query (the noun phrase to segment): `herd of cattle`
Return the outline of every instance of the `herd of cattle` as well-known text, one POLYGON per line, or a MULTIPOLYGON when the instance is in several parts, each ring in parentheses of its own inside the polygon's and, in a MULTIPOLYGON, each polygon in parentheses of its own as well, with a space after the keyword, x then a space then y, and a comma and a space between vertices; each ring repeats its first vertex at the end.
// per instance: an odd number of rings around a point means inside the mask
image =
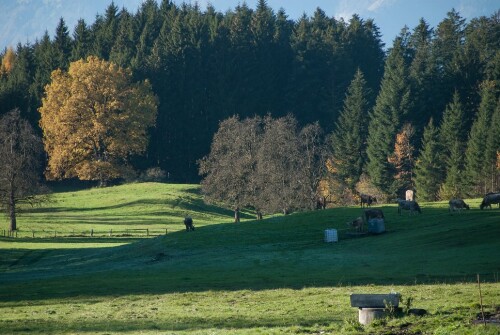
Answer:
MULTIPOLYGON (((384 215, 381 209, 377 209, 368 208, 364 210, 364 215, 346 224, 357 231, 363 231, 363 225, 372 219, 384 219, 384 215)), ((418 203, 414 200, 395 199, 398 205, 398 214, 401 215, 403 211, 407 211, 411 214, 417 213, 423 213, 418 203)), ((485 195, 480 205, 481 210, 487 207, 491 209, 493 204, 497 204, 500 209, 500 192, 490 193, 485 195)), ((469 210, 470 206, 461 199, 451 199, 449 202, 449 213, 460 212, 463 210, 469 210)), ((360 204, 362 208, 366 206, 369 207, 378 200, 374 197, 369 195, 361 194, 360 197, 360 204)))

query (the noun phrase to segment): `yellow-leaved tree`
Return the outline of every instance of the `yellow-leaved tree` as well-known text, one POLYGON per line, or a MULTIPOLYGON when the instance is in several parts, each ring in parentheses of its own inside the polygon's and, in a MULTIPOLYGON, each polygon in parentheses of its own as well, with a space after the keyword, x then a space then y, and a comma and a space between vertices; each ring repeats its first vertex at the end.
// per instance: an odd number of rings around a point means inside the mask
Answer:
POLYGON ((11 71, 14 65, 16 59, 16 55, 12 47, 8 47, 1 61, 0 70, 0 74, 4 73, 9 74, 11 71))
POLYGON ((131 170, 128 164, 130 156, 143 153, 147 146, 149 128, 154 126, 157 112, 157 100, 148 81, 133 84, 131 72, 114 64, 91 56, 86 59, 71 63, 67 73, 60 70, 53 71, 50 84, 45 87, 45 94, 39 111, 41 115, 40 124, 43 131, 43 140, 45 149, 48 155, 48 164, 46 174, 47 179, 51 180, 77 177, 81 180, 98 180, 102 186, 109 180, 122 177, 131 170))

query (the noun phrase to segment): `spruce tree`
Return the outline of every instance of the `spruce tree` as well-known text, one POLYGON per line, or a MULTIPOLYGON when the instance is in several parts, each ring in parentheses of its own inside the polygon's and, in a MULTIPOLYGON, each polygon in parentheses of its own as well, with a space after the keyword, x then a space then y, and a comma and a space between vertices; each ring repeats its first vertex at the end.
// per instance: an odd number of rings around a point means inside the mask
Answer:
POLYGON ((136 38, 135 23, 133 18, 126 10, 122 10, 120 16, 120 21, 118 27, 118 31, 117 36, 110 53, 110 61, 122 67, 126 67, 130 66, 132 59, 136 53, 136 38))
POLYGON ((492 116, 487 139, 485 150, 485 171, 487 180, 486 180, 489 190, 494 191, 498 190, 500 186, 500 172, 497 167, 497 157, 499 157, 500 151, 500 99, 498 99, 495 110, 492 116))
POLYGON ((441 164, 439 164, 440 158, 440 152, 441 148, 439 144, 439 136, 438 129, 434 126, 432 117, 428 124, 424 129, 422 143, 422 147, 416 163, 415 172, 415 184, 418 197, 424 201, 433 201, 437 200, 439 188, 442 178, 442 171, 441 164))
POLYGON ((485 151, 488 138, 488 133, 492 116, 497 104, 496 95, 495 83, 491 81, 484 81, 481 86, 481 102, 477 116, 472 126, 469 136, 466 152, 466 167, 467 177, 471 184, 471 189, 472 195, 480 195, 487 192, 488 174, 488 166, 485 151))
POLYGON ((92 43, 91 37, 91 33, 89 28, 83 19, 79 19, 73 33, 73 39, 74 41, 71 52, 70 61, 76 61, 81 59, 85 59, 89 54, 92 43))
POLYGON ((448 199, 454 197, 461 197, 465 196, 465 179, 462 174, 464 170, 464 158, 466 147, 464 144, 466 142, 465 115, 460 99, 459 93, 455 91, 453 99, 447 106, 444 113, 440 129, 440 142, 442 146, 441 154, 442 158, 444 175, 443 180, 444 184, 441 189, 440 194, 441 199, 448 199))
POLYGON ((56 32, 54 42, 54 50, 56 61, 56 67, 65 70, 69 67, 69 58, 71 53, 72 47, 72 42, 65 22, 63 18, 60 18, 59 24, 56 28, 56 32))
POLYGON ((333 178, 337 179, 341 184, 345 184, 350 190, 354 190, 356 184, 359 180, 363 166, 366 160, 365 154, 366 136, 366 132, 368 120, 368 107, 366 83, 362 72, 358 69, 348 89, 344 103, 344 108, 335 125, 335 129, 331 138, 331 146, 332 154, 331 161, 334 173, 333 178))
POLYGON ((367 154, 368 158, 367 171, 374 185, 381 189, 384 192, 389 193, 393 178, 393 172, 388 159, 391 155, 393 151, 396 135, 402 124, 403 118, 406 117, 410 109, 410 86, 408 78, 408 70, 405 62, 403 40, 399 36, 394 42, 394 46, 390 51, 385 66, 385 71, 381 86, 371 118, 368 134, 367 154))
POLYGON ((463 146, 462 142, 454 141, 448 149, 449 155, 446 160, 446 178, 440 188, 439 195, 440 199, 447 200, 454 198, 462 198, 466 196, 466 185, 467 181, 464 177, 463 170, 463 164, 464 160, 463 155, 463 146))
POLYGON ((424 19, 420 19, 419 23, 414 29, 409 41, 409 45, 412 50, 413 56, 409 71, 412 84, 412 99, 414 107, 412 111, 411 120, 416 129, 416 136, 420 137, 423 129, 430 118, 442 114, 442 109, 437 109, 436 98, 436 93, 438 89, 436 81, 437 79, 437 70, 436 61, 432 49, 432 41, 433 31, 424 19))

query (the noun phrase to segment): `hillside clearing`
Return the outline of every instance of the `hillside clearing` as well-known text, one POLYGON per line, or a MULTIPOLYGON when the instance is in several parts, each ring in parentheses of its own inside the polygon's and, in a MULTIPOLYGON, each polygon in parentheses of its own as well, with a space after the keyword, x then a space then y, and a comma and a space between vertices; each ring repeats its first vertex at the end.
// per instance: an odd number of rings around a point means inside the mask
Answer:
MULTIPOLYGON (((25 213, 19 225, 21 229, 30 225, 45 225, 58 229, 67 225, 87 225, 90 217, 116 218, 116 222, 95 220, 91 223, 104 227, 169 225, 173 231, 164 236, 146 239, 106 238, 0 239, 3 251, 0 257, 0 278, 3 288, 0 294, 0 312, 5 316, 0 323, 0 333, 110 333, 180 334, 329 333, 384 333, 391 329, 396 334, 443 334, 455 330, 459 333, 480 334, 478 327, 469 324, 479 311, 476 274, 481 274, 485 307, 491 313, 500 299, 499 272, 500 223, 498 210, 478 210, 479 199, 469 200, 472 210, 450 216, 445 203, 422 204, 423 215, 398 215, 395 205, 378 206, 386 215, 386 234, 357 238, 345 238, 346 223, 362 213, 359 207, 341 208, 273 217, 256 222, 246 213, 241 224, 233 224, 231 211, 204 205, 195 185, 134 184, 117 187, 56 194, 57 203, 25 213), (355 325, 357 311, 349 306, 348 297, 351 292, 374 292, 387 293, 391 291, 414 297, 414 307, 429 309, 430 315, 422 318, 408 317, 379 323, 361 330, 355 325), (340 242, 323 243, 323 230, 334 227, 340 231, 340 242), (183 231, 182 218, 186 213, 192 214, 198 229, 188 233, 183 231), (144 219, 151 212, 157 213, 154 222, 144 219), (75 219, 69 224, 65 207, 75 219), (74 248, 80 242, 88 248, 74 248), (124 244, 116 247, 108 247, 114 243, 124 244)), ((484 332, 493 334, 499 329, 490 327, 484 332)))

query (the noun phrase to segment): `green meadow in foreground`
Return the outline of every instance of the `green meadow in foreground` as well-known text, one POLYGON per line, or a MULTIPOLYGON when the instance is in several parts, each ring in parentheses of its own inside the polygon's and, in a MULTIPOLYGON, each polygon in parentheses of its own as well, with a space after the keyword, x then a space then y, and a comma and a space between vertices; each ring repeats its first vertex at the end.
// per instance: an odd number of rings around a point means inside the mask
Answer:
POLYGON ((55 201, 40 208, 26 209, 18 221, 21 231, 53 231, 82 232, 92 229, 105 231, 143 228, 167 230, 168 234, 152 238, 95 236, 30 238, 29 234, 16 238, 0 238, 0 333, 5 334, 372 334, 499 334, 500 326, 475 324, 481 309, 476 275, 480 275, 484 309, 487 316, 499 312, 500 292, 500 209, 479 211, 479 199, 466 200, 471 206, 471 211, 450 215, 445 203, 424 203, 422 215, 398 215, 395 205, 376 206, 385 211, 387 232, 380 235, 354 238, 347 235, 346 223, 362 214, 359 207, 340 208, 281 216, 255 221, 245 212, 241 224, 232 223, 232 211, 203 204, 198 186, 145 183, 54 194, 55 201), (381 320, 364 327, 357 323, 357 308, 350 308, 349 293, 386 293, 401 292, 403 299, 412 298, 412 307, 426 309, 428 314, 422 317, 410 316, 381 320), (324 243, 323 235, 326 228, 338 228, 340 238, 338 243, 324 243), (193 215, 197 231, 185 233, 182 219, 185 214, 193 215))

